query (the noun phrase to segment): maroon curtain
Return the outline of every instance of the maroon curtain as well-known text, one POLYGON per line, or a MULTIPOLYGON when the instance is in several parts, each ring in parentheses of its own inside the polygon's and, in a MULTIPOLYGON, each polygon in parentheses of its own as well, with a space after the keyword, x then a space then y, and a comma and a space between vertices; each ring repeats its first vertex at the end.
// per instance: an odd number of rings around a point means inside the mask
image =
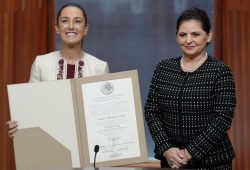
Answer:
POLYGON ((15 164, 12 140, 8 138, 5 128, 5 124, 7 120, 10 120, 6 85, 8 84, 28 82, 29 74, 32 63, 36 55, 46 53, 54 49, 55 44, 54 31, 54 24, 55 0, 9 0, 7 1, 1 1, 0 10, 0 65, 1 65, 0 70, 0 169, 5 170, 15 170, 15 164))
POLYGON ((233 169, 237 170, 240 169, 250 169, 250 139, 249 135, 250 123, 249 124, 250 118, 250 89, 250 38, 250 1, 246 0, 215 0, 215 55, 220 56, 224 63, 229 65, 233 73, 236 84, 237 105, 232 127, 230 131, 230 135, 236 152, 236 157, 233 164, 233 169))

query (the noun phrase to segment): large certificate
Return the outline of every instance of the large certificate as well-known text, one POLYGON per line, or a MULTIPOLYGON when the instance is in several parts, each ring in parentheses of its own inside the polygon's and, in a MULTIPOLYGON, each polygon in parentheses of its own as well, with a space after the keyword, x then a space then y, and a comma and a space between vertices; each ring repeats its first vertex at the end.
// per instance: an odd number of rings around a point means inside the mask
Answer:
POLYGON ((114 73, 96 77, 91 77, 87 79, 78 79, 76 82, 76 91, 81 92, 76 94, 77 96, 78 106, 84 106, 79 108, 79 122, 81 131, 86 137, 82 139, 83 143, 83 154, 84 164, 91 166, 93 165, 95 156, 94 147, 98 144, 100 148, 96 158, 96 165, 100 167, 103 166, 112 166, 129 164, 143 162, 147 162, 147 151, 145 137, 143 118, 142 114, 140 92, 137 71, 125 71, 127 72, 114 73))
POLYGON ((140 93, 137 70, 123 72, 113 73, 100 76, 96 76, 77 79, 37 83, 31 83, 12 85, 8 85, 8 91, 11 115, 11 119, 19 121, 19 130, 14 139, 15 156, 17 169, 27 169, 38 165, 45 168, 54 167, 64 167, 68 166, 73 168, 93 166, 95 154, 94 149, 97 144, 99 147, 99 151, 96 156, 96 167, 109 166, 114 166, 138 163, 147 161, 147 153, 143 120, 141 105, 140 93))
MULTIPOLYGON (((87 137, 89 145, 89 150, 91 150, 95 147, 95 143, 100 145, 100 152, 98 155, 98 160, 97 162, 136 157, 140 156, 139 140, 138 135, 136 116, 133 93, 132 82, 132 78, 125 78, 114 80, 106 81, 84 84, 82 85, 84 102, 85 113, 87 132, 87 137)), ((90 162, 93 163, 94 153, 90 152, 89 154, 90 158, 90 162)))

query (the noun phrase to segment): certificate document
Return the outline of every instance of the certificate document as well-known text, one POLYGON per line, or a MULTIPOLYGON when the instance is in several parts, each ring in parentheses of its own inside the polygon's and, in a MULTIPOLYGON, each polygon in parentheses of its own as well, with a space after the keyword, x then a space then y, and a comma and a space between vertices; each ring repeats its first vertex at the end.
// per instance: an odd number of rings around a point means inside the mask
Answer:
POLYGON ((136 157, 140 157, 140 151, 138 134, 136 116, 135 112, 134 97, 132 83, 132 78, 123 78, 119 79, 82 84, 83 100, 87 131, 87 135, 89 151, 89 155, 90 163, 94 163, 94 154, 93 150, 94 146, 99 144, 100 148, 96 162, 109 161, 119 159, 124 159, 136 157))
POLYGON ((113 73, 100 76, 89 77, 84 79, 75 80, 75 89, 76 93, 78 118, 77 118, 79 126, 81 139, 81 153, 83 160, 84 166, 89 167, 93 166, 95 155, 94 149, 96 145, 99 145, 99 151, 96 157, 96 166, 99 167, 124 165, 145 162, 148 160, 143 117, 142 113, 140 91, 138 77, 138 72, 135 70, 113 73))
POLYGON ((94 149, 96 145, 99 145, 99 151, 96 158, 96 167, 127 165, 131 164, 145 162, 147 161, 147 152, 141 103, 138 75, 136 70, 131 71, 127 71, 95 76, 86 77, 79 79, 72 79, 57 81, 8 85, 8 95, 11 114, 11 118, 18 121, 19 125, 19 129, 14 139, 15 160, 18 168, 23 167, 23 169, 35 169, 39 162, 39 167, 46 169, 54 167, 64 167, 66 166, 75 168, 84 167, 93 167, 95 154, 94 149), (50 160, 51 153, 55 154, 50 160))

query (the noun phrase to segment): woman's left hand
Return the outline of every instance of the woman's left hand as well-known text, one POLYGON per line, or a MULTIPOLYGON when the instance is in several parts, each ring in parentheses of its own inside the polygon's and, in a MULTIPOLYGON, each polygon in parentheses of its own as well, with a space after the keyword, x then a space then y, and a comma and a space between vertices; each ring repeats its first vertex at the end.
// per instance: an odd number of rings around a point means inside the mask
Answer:
POLYGON ((181 150, 184 156, 184 158, 188 161, 189 161, 193 158, 192 157, 189 152, 188 152, 186 148, 181 150))
POLYGON ((187 164, 187 160, 185 159, 184 154, 179 148, 171 147, 173 148, 171 148, 164 152, 164 154, 163 154, 171 168, 180 168, 187 164))

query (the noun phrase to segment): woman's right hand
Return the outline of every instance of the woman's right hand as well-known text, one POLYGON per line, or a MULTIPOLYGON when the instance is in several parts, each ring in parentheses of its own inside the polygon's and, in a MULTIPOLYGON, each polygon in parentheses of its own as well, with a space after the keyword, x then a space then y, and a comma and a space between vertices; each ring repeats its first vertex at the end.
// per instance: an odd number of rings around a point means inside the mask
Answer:
POLYGON ((14 133, 18 130, 18 126, 17 121, 9 121, 6 123, 6 127, 7 131, 9 137, 12 138, 14 137, 14 133))
POLYGON ((187 164, 187 161, 184 156, 182 151, 178 148, 173 147, 164 152, 164 154, 163 154, 171 168, 180 168, 187 164))

